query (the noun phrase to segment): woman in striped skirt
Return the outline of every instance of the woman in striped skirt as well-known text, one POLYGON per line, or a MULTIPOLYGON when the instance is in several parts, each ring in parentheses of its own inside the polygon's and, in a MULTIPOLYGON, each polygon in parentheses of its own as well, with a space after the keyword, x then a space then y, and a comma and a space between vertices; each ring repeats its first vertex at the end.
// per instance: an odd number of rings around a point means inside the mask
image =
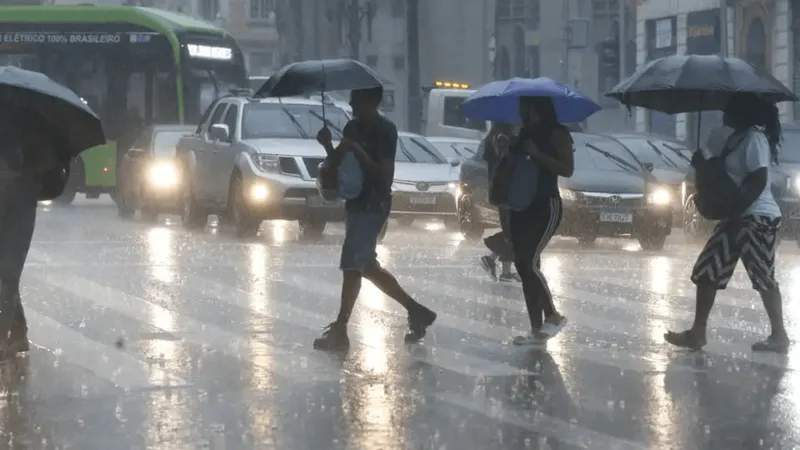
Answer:
POLYGON ((698 350, 706 344, 707 323, 718 290, 725 289, 732 277, 737 263, 741 260, 754 289, 759 293, 771 324, 771 334, 764 340, 753 344, 752 350, 788 353, 789 339, 783 323, 781 292, 775 277, 775 255, 778 233, 781 222, 781 212, 772 194, 769 169, 772 163, 777 163, 778 146, 781 140, 781 130, 777 107, 749 94, 740 94, 732 100, 723 112, 723 124, 734 130, 724 145, 732 151, 725 161, 726 171, 732 180, 741 186, 741 201, 735 213, 718 224, 695 263, 691 278, 696 286, 696 312, 693 326, 687 331, 666 333, 665 338, 670 344, 698 350))

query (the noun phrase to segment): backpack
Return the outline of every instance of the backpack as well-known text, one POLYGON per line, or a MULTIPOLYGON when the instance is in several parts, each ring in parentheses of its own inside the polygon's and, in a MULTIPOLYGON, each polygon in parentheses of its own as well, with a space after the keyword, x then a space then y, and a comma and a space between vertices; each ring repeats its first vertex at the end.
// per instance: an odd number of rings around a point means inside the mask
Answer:
POLYGON ((332 172, 327 168, 331 162, 328 157, 318 166, 317 187, 319 192, 325 201, 332 202, 340 199, 349 200, 357 198, 361 194, 363 181, 363 173, 359 162, 353 153, 349 151, 343 155, 336 172, 332 172))
POLYGON ((727 144, 720 155, 704 158, 702 154, 696 153, 692 160, 692 165, 695 171, 695 182, 696 192, 694 200, 697 210, 702 217, 711 220, 723 220, 730 217, 739 203, 741 192, 740 186, 731 178, 726 169, 725 162, 728 156, 735 150, 736 146, 727 144))

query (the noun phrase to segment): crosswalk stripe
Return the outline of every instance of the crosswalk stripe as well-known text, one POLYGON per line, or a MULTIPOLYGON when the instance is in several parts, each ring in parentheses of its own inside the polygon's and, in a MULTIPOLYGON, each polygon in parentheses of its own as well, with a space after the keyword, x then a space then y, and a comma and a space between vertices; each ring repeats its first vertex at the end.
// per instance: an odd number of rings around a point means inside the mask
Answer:
MULTIPOLYGON (((566 314, 571 323, 600 332, 631 336, 666 346, 660 336, 662 332, 654 333, 647 330, 639 324, 609 319, 595 315, 590 315, 571 307, 566 314), (652 335, 658 335, 657 339, 652 335)), ((562 294, 567 293, 570 300, 584 301, 600 306, 607 306, 611 304, 620 309, 634 310, 641 313, 646 313, 655 320, 650 321, 649 328, 663 327, 663 332, 667 331, 666 323, 676 322, 671 314, 657 314, 639 302, 628 301, 618 296, 602 296, 591 292, 568 288, 554 289, 562 294)), ((704 349, 707 353, 725 356, 740 360, 795 370, 800 367, 800 361, 792 360, 788 361, 776 354, 752 353, 746 345, 741 343, 730 343, 710 340, 704 349)), ((519 312, 526 312, 522 296, 521 285, 510 287, 518 293, 520 300, 516 302, 504 296, 495 297, 492 302, 519 312)), ((741 323, 737 328, 734 323, 720 318, 715 322, 722 322, 731 330, 741 331, 741 323)), ((450 290, 452 297, 454 292, 458 292, 457 296, 470 292, 448 284, 445 289, 450 290)), ((674 311, 674 316, 684 316, 688 327, 691 313, 674 311)), ((442 286, 433 285, 425 287, 429 290, 438 289, 442 286)), ((717 330, 723 327, 710 327, 710 334, 717 330)), ((560 295, 556 295, 556 302, 558 303, 560 295)), ((657 358, 665 360, 665 355, 657 358)))
MULTIPOLYGON (((581 359, 599 364, 608 365, 621 369, 644 373, 651 373, 655 371, 664 371, 669 361, 662 355, 652 355, 646 358, 633 356, 626 352, 594 347, 577 343, 570 343, 570 355, 579 354, 581 359)), ((515 334, 522 334, 527 331, 518 328, 493 325, 489 323, 451 315, 446 313, 439 312, 437 323, 433 326, 444 326, 467 334, 474 335, 501 342, 507 342, 515 334)), ((292 273, 284 275, 284 280, 291 280, 292 285, 299 286, 312 291, 321 295, 329 295, 337 287, 331 283, 292 273)), ((398 314, 396 309, 387 307, 379 302, 362 302, 366 307, 390 314, 398 314)), ((426 283, 425 290, 434 293, 442 287, 436 283, 426 283)), ((463 302, 475 302, 473 291, 470 296, 454 297, 463 302)), ((696 372, 694 368, 681 366, 673 368, 677 371, 696 372)), ((515 305, 512 309, 524 313, 524 304, 520 301, 521 307, 515 305)))
POLYGON ((467 399, 463 396, 446 393, 437 393, 436 398, 445 403, 477 413, 491 419, 498 420, 502 422, 553 438, 568 445, 584 449, 635 450, 646 450, 650 447, 626 440, 621 439, 561 420, 540 412, 515 410, 494 402, 467 399))
MULTIPOLYGON (((248 304, 249 292, 240 288, 212 281, 196 276, 189 276, 185 288, 198 294, 210 296, 235 306, 253 309, 257 313, 269 316, 296 326, 310 330, 317 330, 322 325, 328 322, 331 318, 306 310, 290 306, 281 301, 273 301, 267 306, 254 308, 248 304)), ((493 362, 454 351, 449 349, 426 344, 429 351, 422 355, 412 355, 412 359, 453 372, 468 376, 509 376, 532 375, 532 373, 503 363, 493 362)), ((299 284, 291 283, 291 288, 318 294, 331 294, 330 290, 324 291, 314 288, 308 283, 299 284)), ((367 338, 359 342, 368 347, 377 348, 375 343, 370 342, 367 338)), ((350 329, 360 329, 358 323, 351 323, 350 329)))
POLYGON ((82 334, 50 317, 40 314, 30 307, 25 310, 29 326, 29 339, 35 346, 40 347, 59 357, 64 357, 69 362, 85 369, 123 389, 129 390, 162 386, 182 386, 188 384, 180 378, 137 359, 126 353, 90 339, 82 334))
POLYGON ((339 381, 341 375, 331 371, 317 360, 298 353, 286 351, 224 330, 218 327, 195 320, 188 316, 159 306, 147 301, 78 276, 36 272, 34 277, 56 288, 110 309, 144 323, 155 325, 152 320, 153 316, 171 316, 175 319, 169 322, 180 325, 168 326, 160 324, 162 329, 188 342, 207 347, 236 358, 246 360, 253 365, 295 380, 301 378, 307 382, 339 381), (282 364, 263 367, 252 354, 265 355, 273 355, 281 359, 282 364))

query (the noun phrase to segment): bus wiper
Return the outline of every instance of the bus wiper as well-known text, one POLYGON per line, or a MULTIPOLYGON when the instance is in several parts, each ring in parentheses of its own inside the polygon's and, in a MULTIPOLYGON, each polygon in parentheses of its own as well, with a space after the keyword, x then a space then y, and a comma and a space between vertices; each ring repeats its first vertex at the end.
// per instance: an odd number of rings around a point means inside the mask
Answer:
POLYGON ((647 141, 647 143, 658 155, 663 161, 675 168, 678 168, 677 164, 676 164, 659 149, 658 150, 657 146, 650 141, 647 141))
POLYGON ((308 139, 311 137, 305 131, 300 123, 294 115, 285 107, 281 105, 280 109, 289 117, 292 122, 297 128, 303 138, 308 139))
POLYGON ((327 126, 335 131, 340 135, 343 135, 343 130, 318 113, 312 109, 309 109, 308 112, 313 116, 321 121, 327 126))
POLYGON ((597 147, 592 144, 587 143, 586 147, 595 151, 599 153, 607 158, 625 170, 633 171, 634 172, 638 172, 639 170, 628 162, 621 158, 597 147))

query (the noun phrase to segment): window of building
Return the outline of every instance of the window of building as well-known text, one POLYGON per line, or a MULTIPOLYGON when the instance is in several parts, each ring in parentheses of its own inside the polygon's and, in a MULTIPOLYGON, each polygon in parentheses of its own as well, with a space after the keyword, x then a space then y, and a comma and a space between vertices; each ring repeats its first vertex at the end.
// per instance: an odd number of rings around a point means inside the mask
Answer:
POLYGON ((212 21, 216 19, 220 11, 220 4, 219 0, 201 0, 200 5, 201 12, 200 10, 201 15, 204 19, 212 21))
POLYGON ((376 55, 368 55, 366 59, 366 64, 371 67, 373 68, 377 68, 378 62, 378 56, 376 55))
POLYGON ((402 17, 405 13, 405 0, 392 0, 391 9, 391 13, 393 17, 402 17))
POLYGON ((395 55, 393 58, 393 66, 394 70, 401 71, 399 70, 404 70, 406 61, 406 57, 403 55, 395 55))
POLYGON ((250 18, 254 20, 267 20, 275 9, 275 0, 250 0, 250 18))
POLYGON ((248 72, 252 75, 266 75, 270 74, 275 63, 275 56, 274 52, 250 52, 248 72))

